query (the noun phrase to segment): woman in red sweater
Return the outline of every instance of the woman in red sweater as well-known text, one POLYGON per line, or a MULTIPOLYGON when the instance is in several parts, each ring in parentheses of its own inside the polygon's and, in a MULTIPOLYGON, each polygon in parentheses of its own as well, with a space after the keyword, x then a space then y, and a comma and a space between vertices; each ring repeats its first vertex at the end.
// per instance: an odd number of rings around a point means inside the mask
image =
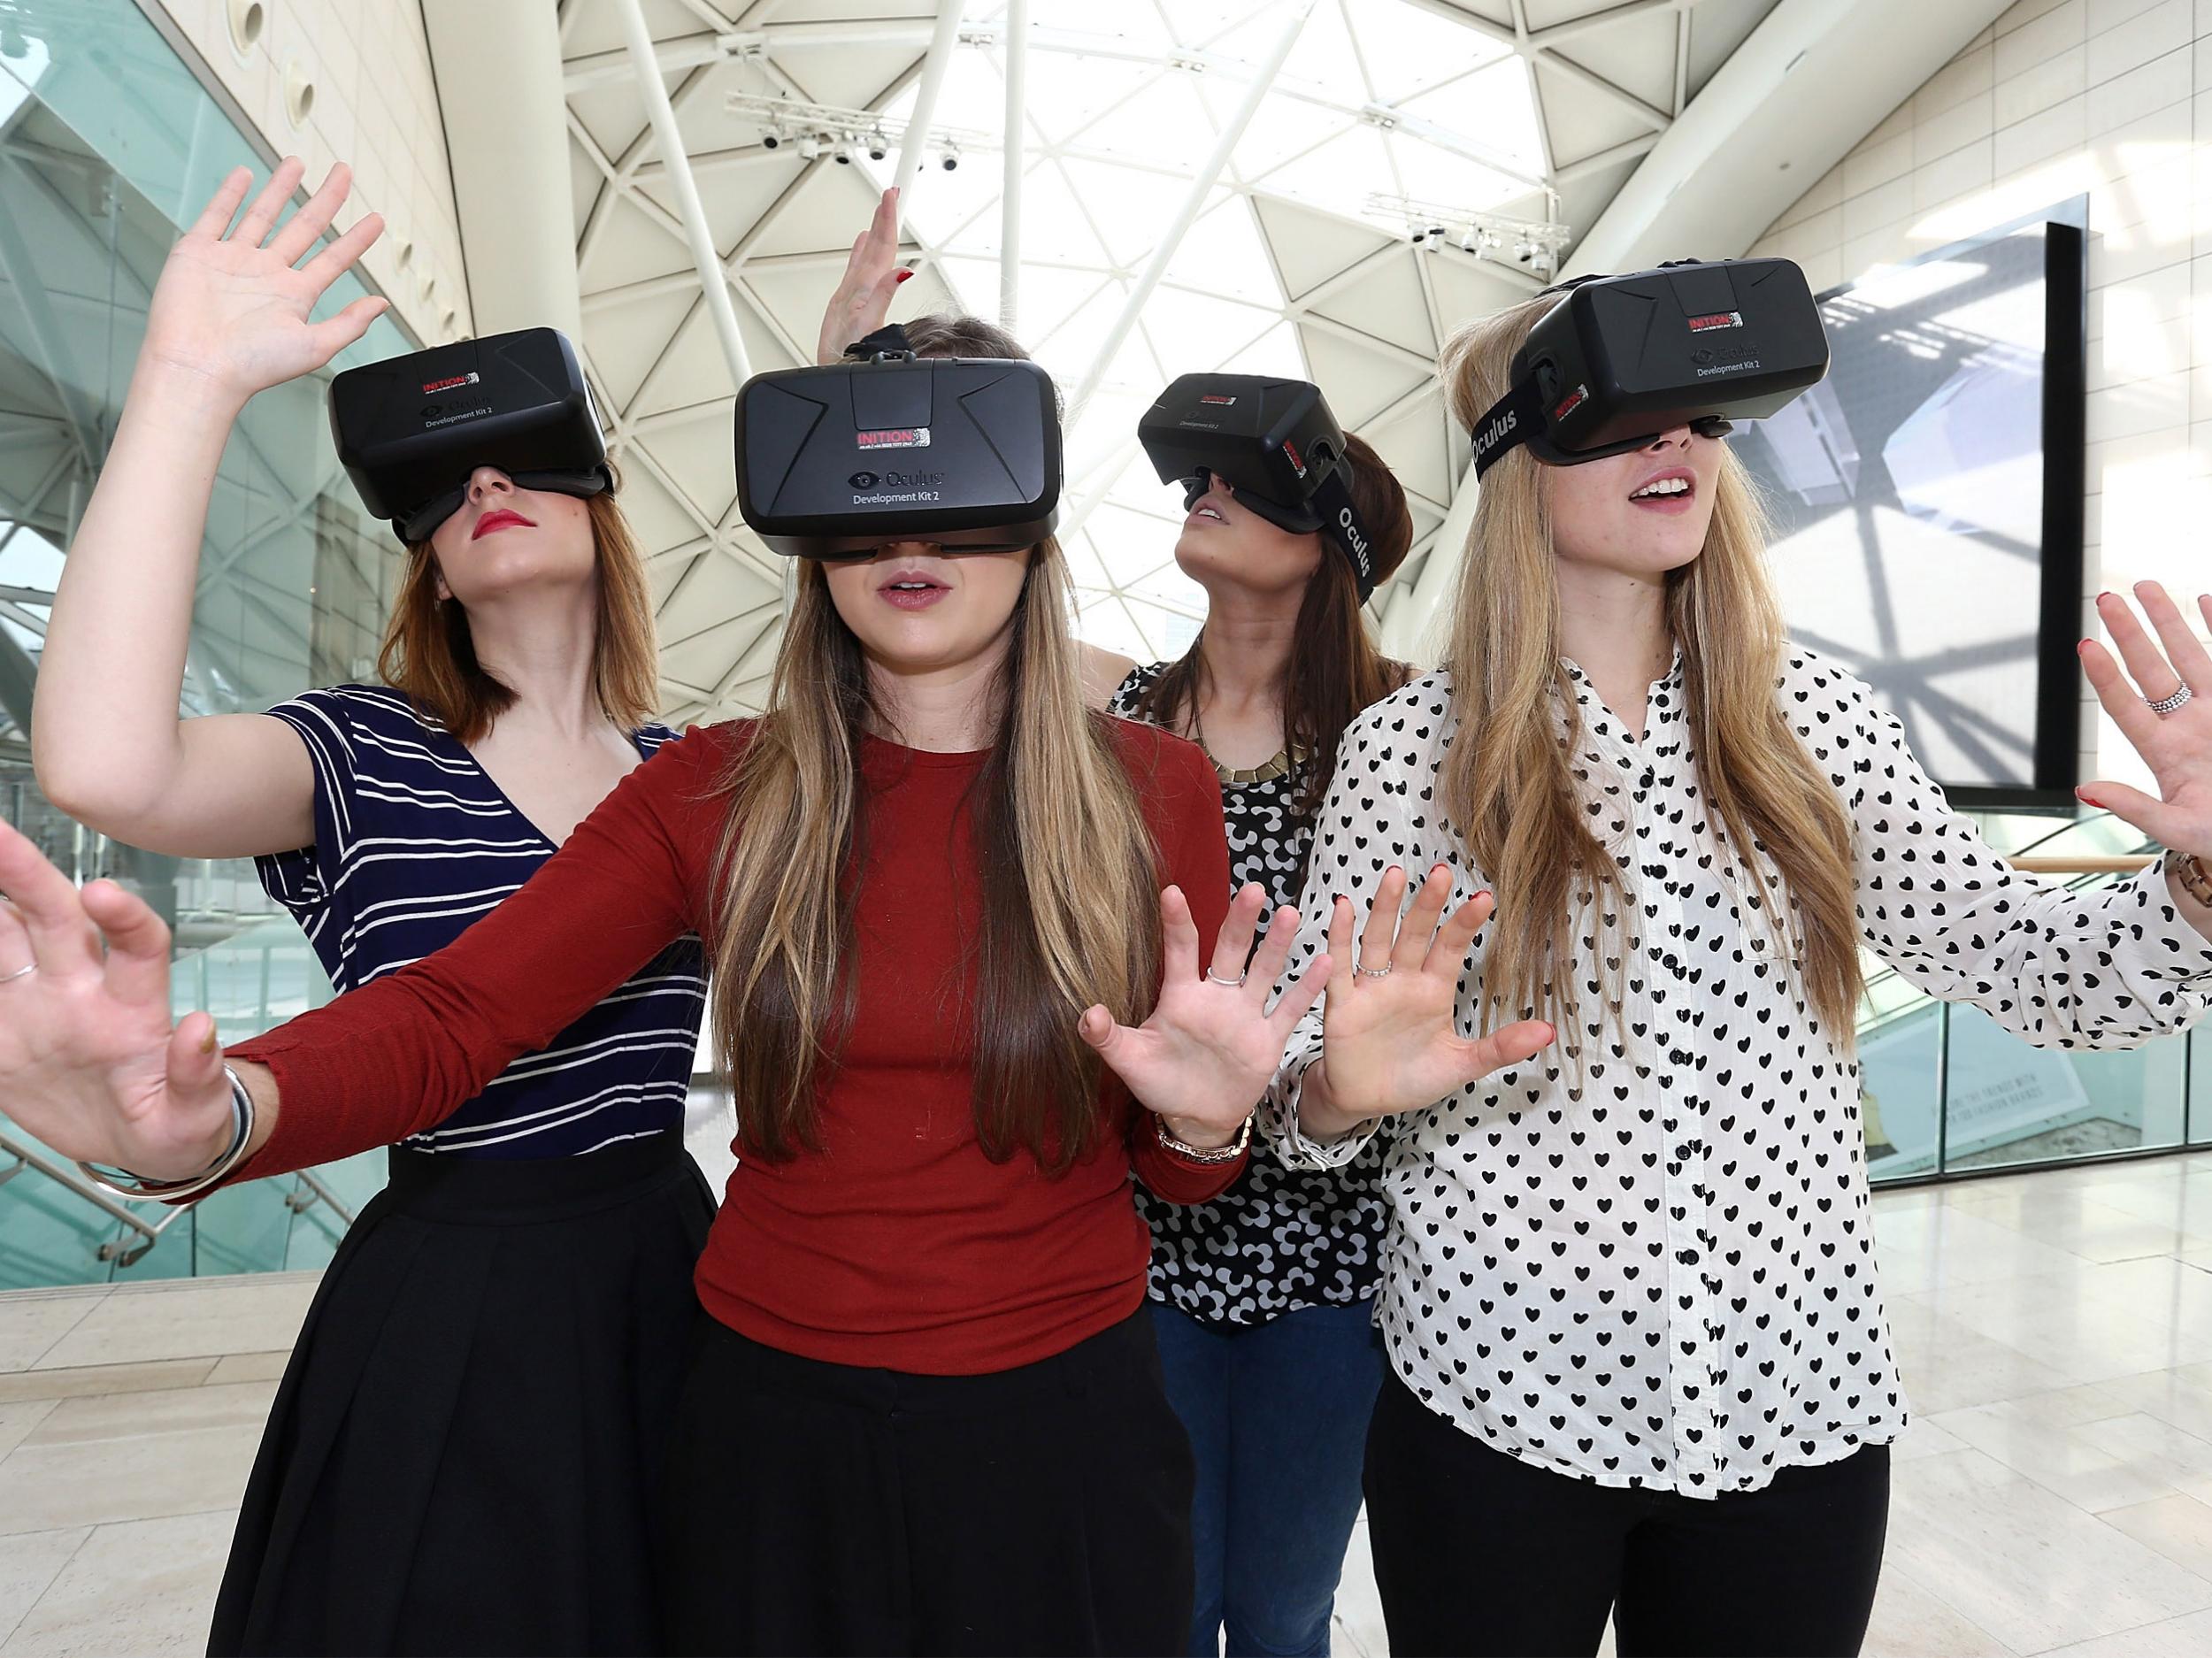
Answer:
MULTIPOLYGON (((449 948, 222 1055, 205 1015, 169 1028, 165 933, 144 906, 106 882, 76 892, 19 837, 0 826, 0 884, 21 908, 0 916, 0 1096, 31 1131, 72 1154, 122 1163, 143 1181, 269 1175, 427 1128, 688 930, 709 942, 721 1059, 734 1084, 741 1158, 696 1275, 705 1312, 668 1463, 669 1638, 686 1651, 1145 1653, 1176 1649, 1189 1616, 1191 1462, 1142 1316, 1149 1238, 1131 1199, 1131 1174, 1169 1201, 1204 1201, 1230 1184, 1286 1035, 1327 976, 1325 958, 1267 1009, 1295 923, 1286 913, 1245 971, 1263 897, 1254 886, 1230 900, 1218 783, 1195 746, 1083 706, 1061 553, 1050 539, 1025 551, 948 557, 933 543, 895 543, 859 561, 803 564, 765 715, 691 732, 626 778, 532 881, 449 948)), ((924 319, 908 334, 923 355, 1018 355, 988 324, 924 319)))

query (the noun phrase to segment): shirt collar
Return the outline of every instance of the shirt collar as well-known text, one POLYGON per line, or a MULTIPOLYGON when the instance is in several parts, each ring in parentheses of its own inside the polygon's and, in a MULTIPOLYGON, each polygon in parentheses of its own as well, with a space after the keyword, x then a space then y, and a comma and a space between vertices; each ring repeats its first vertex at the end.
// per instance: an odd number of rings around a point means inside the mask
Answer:
MULTIPOLYGON (((1614 742, 1633 746, 1632 741, 1581 665, 1563 655, 1560 660, 1586 731, 1614 742)), ((1647 742, 1655 732, 1675 725, 1681 719, 1686 703, 1684 690, 1685 664, 1681 648, 1676 644, 1668 672, 1650 688, 1646 712, 1645 736, 1647 742)))

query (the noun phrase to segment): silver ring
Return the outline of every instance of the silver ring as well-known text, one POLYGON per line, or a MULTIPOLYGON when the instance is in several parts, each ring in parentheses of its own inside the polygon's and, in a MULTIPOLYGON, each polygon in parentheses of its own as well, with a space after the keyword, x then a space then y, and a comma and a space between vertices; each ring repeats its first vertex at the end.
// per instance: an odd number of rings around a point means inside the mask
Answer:
POLYGON ((37 963, 35 961, 14 971, 0 975, 0 985, 4 985, 26 977, 37 971, 37 963))
POLYGON ((2147 704, 2154 713, 2162 716, 2177 710, 2193 699, 2193 693, 2186 683, 2182 683, 2170 695, 2156 700, 2146 699, 2147 704))
POLYGON ((1369 969, 1355 963, 1355 972, 1356 976, 1372 979, 1381 979, 1389 976, 1394 968, 1394 963, 1386 964, 1381 969, 1369 969))
POLYGON ((1208 981, 1231 988, 1241 988, 1246 981, 1246 975, 1240 974, 1233 979, 1221 977, 1210 967, 1206 971, 1204 976, 1208 981))

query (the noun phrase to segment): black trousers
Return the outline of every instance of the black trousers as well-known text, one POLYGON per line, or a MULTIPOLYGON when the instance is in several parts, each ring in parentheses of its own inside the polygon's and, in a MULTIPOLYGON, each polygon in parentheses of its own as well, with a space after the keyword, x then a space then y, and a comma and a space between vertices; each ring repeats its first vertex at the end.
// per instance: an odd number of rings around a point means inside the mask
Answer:
POLYGON ((821 1362, 779 1352, 705 1318, 673 1427, 662 1527, 665 1628, 672 1650, 685 1654, 1153 1654, 1180 1651, 1191 1616, 1193 1460, 1186 1434, 1166 1400, 1149 1317, 1140 1313, 1058 1355, 1016 1370, 977 1376, 928 1376, 821 1362))
POLYGON ((1604 1486, 1523 1462, 1481 1442, 1431 1411, 1394 1375, 1386 1380, 1371 1427, 1364 1480, 1373 1559, 1394 1658, 1433 1654, 1593 1654, 1611 1613, 1620 1657, 1855 1654, 1864 1637, 1878 1578, 1889 1501, 1889 1447, 1867 1447, 1832 1464, 1783 1470, 1764 1490, 1707 1498, 1604 1486))

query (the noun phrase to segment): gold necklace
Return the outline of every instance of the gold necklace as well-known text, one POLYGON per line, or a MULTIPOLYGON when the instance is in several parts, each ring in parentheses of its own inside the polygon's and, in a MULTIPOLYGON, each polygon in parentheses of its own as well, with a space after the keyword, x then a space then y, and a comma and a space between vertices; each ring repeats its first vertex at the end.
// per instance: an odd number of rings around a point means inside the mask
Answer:
POLYGON ((1256 767, 1233 768, 1225 765, 1213 756, 1203 733, 1202 712, 1194 697, 1192 705, 1194 734, 1199 745, 1215 771, 1220 783, 1228 787, 1242 787, 1279 779, 1287 774, 1295 760, 1303 758, 1303 754, 1294 756, 1287 745, 1256 767))

